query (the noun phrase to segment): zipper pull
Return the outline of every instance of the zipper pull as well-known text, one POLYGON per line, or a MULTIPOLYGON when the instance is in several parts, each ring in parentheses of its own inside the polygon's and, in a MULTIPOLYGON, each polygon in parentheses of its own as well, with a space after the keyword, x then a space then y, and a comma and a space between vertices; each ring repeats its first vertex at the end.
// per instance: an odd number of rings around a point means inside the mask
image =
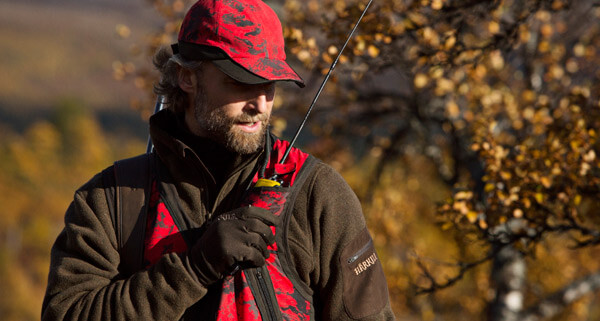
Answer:
POLYGON ((254 186, 255 187, 277 187, 281 186, 281 183, 273 179, 260 178, 254 186))

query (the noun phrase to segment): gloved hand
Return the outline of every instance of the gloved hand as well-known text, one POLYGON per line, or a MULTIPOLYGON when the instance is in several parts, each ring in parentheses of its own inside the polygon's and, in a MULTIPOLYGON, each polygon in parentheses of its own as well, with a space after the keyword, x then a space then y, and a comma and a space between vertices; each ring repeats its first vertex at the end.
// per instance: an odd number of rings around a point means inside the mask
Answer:
POLYGON ((279 225, 280 218, 260 207, 243 207, 220 215, 208 223, 207 228, 192 248, 190 252, 192 264, 201 283, 207 286, 224 277, 237 265, 244 267, 258 267, 264 265, 269 255, 267 247, 275 242, 275 237, 269 227, 279 225))

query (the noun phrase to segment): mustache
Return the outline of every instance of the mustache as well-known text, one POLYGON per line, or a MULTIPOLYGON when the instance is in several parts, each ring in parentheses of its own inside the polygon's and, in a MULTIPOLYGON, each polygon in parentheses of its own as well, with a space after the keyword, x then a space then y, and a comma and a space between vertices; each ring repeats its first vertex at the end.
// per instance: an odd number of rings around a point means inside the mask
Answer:
POLYGON ((233 121, 235 123, 252 123, 260 121, 265 122, 270 118, 267 114, 257 114, 253 115, 247 114, 243 114, 239 116, 234 118, 233 121))

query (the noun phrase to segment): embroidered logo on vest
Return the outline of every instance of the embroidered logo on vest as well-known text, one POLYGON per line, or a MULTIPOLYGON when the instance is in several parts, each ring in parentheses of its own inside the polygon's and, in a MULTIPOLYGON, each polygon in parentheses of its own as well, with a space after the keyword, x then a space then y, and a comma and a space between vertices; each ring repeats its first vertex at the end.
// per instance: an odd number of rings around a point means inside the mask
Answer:
POLYGON ((366 259, 358 264, 356 268, 354 268, 354 271, 357 276, 368 269, 369 268, 376 263, 378 259, 376 253, 374 253, 371 255, 366 259))

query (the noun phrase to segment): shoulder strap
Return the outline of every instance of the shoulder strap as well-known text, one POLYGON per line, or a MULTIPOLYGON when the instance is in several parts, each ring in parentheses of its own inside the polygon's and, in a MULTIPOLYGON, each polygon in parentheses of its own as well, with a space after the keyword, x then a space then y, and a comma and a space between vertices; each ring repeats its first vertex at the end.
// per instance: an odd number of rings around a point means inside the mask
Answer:
POLYGON ((311 155, 309 155, 304 162, 297 175, 291 189, 286 201, 286 206, 283 213, 282 212, 284 222, 285 230, 286 235, 287 233, 287 223, 291 214, 291 210, 293 207, 295 200, 310 174, 311 174, 314 166, 320 161, 311 155))
POLYGON ((281 264, 283 270, 297 290, 306 298, 312 298, 312 290, 303 282, 294 266, 288 241, 289 239, 289 228, 295 201, 300 191, 312 173, 314 168, 320 161, 311 154, 305 161, 299 172, 288 196, 284 210, 282 214, 282 233, 278 234, 277 243, 283 248, 283 255, 280 256, 281 264))
POLYGON ((143 252, 143 247, 149 195, 155 170, 155 154, 144 154, 115 162, 113 166, 113 177, 105 180, 105 191, 113 224, 117 239, 119 252, 121 260, 119 270, 127 276, 142 268, 143 252))

